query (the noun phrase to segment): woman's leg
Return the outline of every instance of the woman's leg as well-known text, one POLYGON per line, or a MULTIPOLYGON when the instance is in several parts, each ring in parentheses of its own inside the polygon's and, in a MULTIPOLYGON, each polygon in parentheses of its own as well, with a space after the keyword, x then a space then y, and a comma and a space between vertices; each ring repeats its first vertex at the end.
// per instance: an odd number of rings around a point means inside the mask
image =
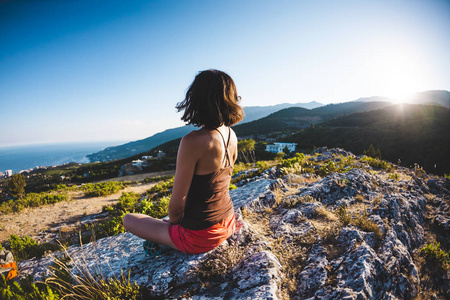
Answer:
POLYGON ((177 248, 174 244, 170 238, 169 233, 169 226, 170 224, 161 220, 153 218, 143 214, 131 213, 124 216, 123 224, 126 229, 131 233, 143 239, 161 244, 177 249, 177 248))

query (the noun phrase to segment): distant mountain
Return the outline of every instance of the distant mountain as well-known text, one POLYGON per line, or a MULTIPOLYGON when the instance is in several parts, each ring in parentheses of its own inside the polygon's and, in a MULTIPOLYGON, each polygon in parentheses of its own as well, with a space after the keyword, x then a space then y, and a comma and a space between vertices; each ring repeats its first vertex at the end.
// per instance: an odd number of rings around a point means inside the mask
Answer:
POLYGON ((305 108, 295 107, 287 108, 271 114, 268 116, 248 123, 240 124, 234 127, 235 132, 241 137, 273 134, 277 135, 277 132, 284 132, 296 130, 319 124, 326 120, 328 120, 337 116, 351 114, 357 112, 363 112, 383 108, 392 105, 390 102, 347 102, 345 103, 335 104, 331 104, 310 110, 305 108))
MULTIPOLYGON (((100 151, 87 156, 90 162, 101 161, 101 162, 125 158, 136 155, 136 154, 146 152, 159 145, 172 140, 183 136, 196 128, 193 126, 184 126, 166 130, 144 139, 127 143, 122 145, 110 147, 104 149, 100 151)), ((324 105, 314 101, 306 103, 300 103, 292 104, 286 103, 270 106, 254 106, 244 107, 245 116, 243 121, 240 124, 258 119, 266 116, 274 112, 287 107, 297 107, 314 108, 324 105)))
MULTIPOLYGON (((414 104, 433 104, 440 105, 445 107, 450 108, 450 92, 445 90, 431 90, 417 93, 410 97, 406 99, 402 99, 405 103, 414 104)), ((373 97, 366 97, 355 100, 352 102, 371 102, 378 101, 391 102, 396 103, 395 99, 386 97, 375 96, 373 97)))
POLYGON ((342 116, 326 121, 314 128, 306 128, 279 141, 294 142, 298 144, 297 149, 308 151, 321 146, 346 148, 356 154, 360 154, 372 144, 382 152, 382 158, 397 163, 400 159, 401 164, 408 167, 416 163, 423 167, 429 172, 441 175, 450 171, 450 157, 447 152, 450 147, 450 110, 444 106, 430 105, 399 104, 389 106, 381 109, 342 116))
POLYGON ((264 117, 270 115, 270 114, 283 109, 291 107, 300 107, 308 109, 313 109, 318 107, 323 106, 323 104, 313 101, 306 103, 298 103, 294 104, 286 103, 270 106, 254 106, 244 107, 245 116, 241 124, 253 121, 264 117))
POLYGON ((359 98, 353 101, 354 102, 373 102, 378 101, 387 102, 391 102, 392 100, 391 98, 379 96, 375 96, 371 97, 365 97, 359 98))
POLYGON ((86 156, 92 162, 98 161, 103 162, 118 159, 126 158, 141 153, 148 151, 157 146, 164 143, 183 136, 196 128, 191 125, 186 125, 188 126, 179 127, 163 131, 152 136, 144 139, 127 143, 122 145, 111 147, 106 148, 98 152, 86 156))
POLYGON ((445 90, 432 90, 428 91, 417 93, 412 97, 410 101, 406 101, 409 103, 416 104, 436 104, 450 108, 450 92, 445 90))

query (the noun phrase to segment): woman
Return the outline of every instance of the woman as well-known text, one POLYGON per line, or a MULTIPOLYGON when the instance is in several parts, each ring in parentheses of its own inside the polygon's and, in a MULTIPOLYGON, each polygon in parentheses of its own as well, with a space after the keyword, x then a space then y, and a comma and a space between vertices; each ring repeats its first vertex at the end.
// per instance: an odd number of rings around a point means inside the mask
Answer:
POLYGON ((230 76, 223 72, 216 70, 207 70, 199 73, 187 91, 185 99, 177 105, 178 112, 185 110, 181 120, 202 128, 191 132, 181 140, 178 152, 174 184, 168 210, 169 219, 161 220, 140 214, 127 214, 124 218, 124 227, 132 233, 148 241, 167 246, 187 253, 194 254, 210 251, 227 239, 235 231, 235 219, 233 206, 228 192, 233 166, 237 156, 237 137, 230 127, 243 119, 243 111, 238 103, 239 99, 234 82, 230 76))

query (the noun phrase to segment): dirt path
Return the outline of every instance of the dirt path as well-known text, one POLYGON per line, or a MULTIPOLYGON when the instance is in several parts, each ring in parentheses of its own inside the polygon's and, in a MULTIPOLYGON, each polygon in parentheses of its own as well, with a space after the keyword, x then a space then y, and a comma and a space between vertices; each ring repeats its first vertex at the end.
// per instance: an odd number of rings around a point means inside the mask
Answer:
POLYGON ((117 181, 121 182, 126 181, 141 181, 145 179, 145 178, 161 176, 161 177, 175 175, 175 170, 171 170, 167 171, 150 173, 137 174, 133 175, 129 175, 118 177, 113 178, 101 181, 99 182, 104 182, 117 181))
MULTIPOLYGON (((147 183, 130 186, 115 194, 104 197, 84 198, 82 192, 75 192, 70 195, 74 200, 61 202, 51 205, 47 205, 35 208, 28 208, 19 213, 0 216, 0 244, 9 239, 9 235, 14 234, 21 236, 33 236, 42 231, 64 222, 75 222, 81 218, 84 214, 89 215, 101 212, 103 206, 112 204, 117 202, 122 193, 132 191, 138 193, 143 193, 156 183, 147 183)), ((127 179, 130 180, 139 180, 137 179, 127 179)), ((150 177, 148 173, 146 177, 150 177)))

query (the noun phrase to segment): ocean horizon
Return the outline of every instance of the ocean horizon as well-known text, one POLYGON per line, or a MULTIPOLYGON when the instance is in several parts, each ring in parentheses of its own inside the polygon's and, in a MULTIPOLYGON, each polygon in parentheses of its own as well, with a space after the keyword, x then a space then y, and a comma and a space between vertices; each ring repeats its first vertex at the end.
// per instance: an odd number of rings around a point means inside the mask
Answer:
POLYGON ((6 170, 11 170, 15 173, 18 173, 23 170, 27 170, 39 167, 45 167, 64 164, 72 162, 81 163, 89 163, 87 155, 100 151, 107 147, 123 144, 123 141, 104 141, 100 142, 90 142, 68 143, 38 144, 30 145, 10 146, 0 147, 0 172, 5 173, 6 170))

